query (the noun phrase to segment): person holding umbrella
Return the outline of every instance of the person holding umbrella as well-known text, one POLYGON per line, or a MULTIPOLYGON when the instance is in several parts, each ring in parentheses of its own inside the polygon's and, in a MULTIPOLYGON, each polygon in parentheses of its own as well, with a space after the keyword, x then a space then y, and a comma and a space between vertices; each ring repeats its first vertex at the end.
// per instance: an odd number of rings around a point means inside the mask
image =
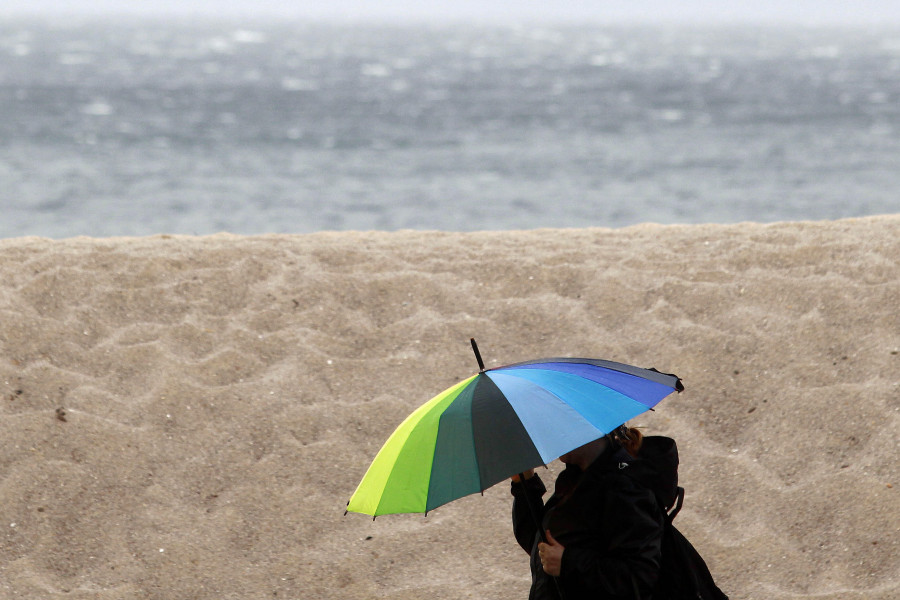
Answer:
POLYGON ((582 598, 646 598, 659 570, 663 516, 651 491, 630 481, 623 472, 634 458, 622 446, 628 439, 635 455, 641 438, 620 425, 653 408, 666 396, 685 389, 676 375, 600 359, 553 357, 486 369, 474 339, 472 345, 479 367, 478 373, 451 386, 414 410, 392 433, 376 455, 347 504, 346 511, 372 515, 427 513, 455 499, 480 492, 519 473, 514 489, 514 523, 517 542, 532 556, 532 599, 575 600, 582 598), (559 457, 567 465, 546 505, 541 501, 546 489, 532 469, 559 457))
POLYGON ((618 598, 648 599, 659 572, 664 518, 652 491, 638 484, 625 472, 634 460, 641 443, 641 432, 622 426, 610 435, 602 436, 559 457, 566 467, 556 480, 554 492, 545 504, 542 500, 547 488, 531 468, 512 478, 514 535, 518 543, 531 557, 532 582, 529 600, 557 599, 566 600, 618 598))

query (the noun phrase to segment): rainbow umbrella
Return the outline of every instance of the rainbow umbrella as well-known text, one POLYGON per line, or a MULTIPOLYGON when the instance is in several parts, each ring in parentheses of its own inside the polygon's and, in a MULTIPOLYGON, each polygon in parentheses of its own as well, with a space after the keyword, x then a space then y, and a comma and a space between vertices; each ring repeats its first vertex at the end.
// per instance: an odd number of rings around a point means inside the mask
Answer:
POLYGON ((485 370, 477 345, 471 341, 481 371, 432 398, 406 418, 383 445, 348 503, 347 510, 374 516, 399 513, 426 513, 453 500, 481 491, 520 472, 548 463, 562 455, 612 431, 630 419, 651 409, 671 392, 684 390, 679 377, 606 360, 575 358, 549 358, 485 370))

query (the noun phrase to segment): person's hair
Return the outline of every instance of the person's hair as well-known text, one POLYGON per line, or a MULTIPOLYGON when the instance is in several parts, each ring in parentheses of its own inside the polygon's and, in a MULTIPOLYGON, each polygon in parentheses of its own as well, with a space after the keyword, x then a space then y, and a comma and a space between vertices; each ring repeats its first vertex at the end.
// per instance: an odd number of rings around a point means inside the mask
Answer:
POLYGON ((637 457, 643 441, 643 434, 639 429, 632 427, 627 427, 623 425, 616 430, 613 435, 614 439, 633 457, 637 457))

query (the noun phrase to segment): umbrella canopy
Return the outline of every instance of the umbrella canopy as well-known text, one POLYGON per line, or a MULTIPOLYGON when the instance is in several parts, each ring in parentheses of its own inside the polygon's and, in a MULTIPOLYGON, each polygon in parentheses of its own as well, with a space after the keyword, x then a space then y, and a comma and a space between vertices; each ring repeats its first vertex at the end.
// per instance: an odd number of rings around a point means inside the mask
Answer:
POLYGON ((481 371, 432 398, 406 418, 384 444, 349 501, 347 510, 372 515, 427 512, 462 496, 480 492, 513 475, 546 463, 612 431, 628 420, 648 410, 674 391, 684 390, 677 376, 603 360, 580 358, 549 358, 485 370, 473 340, 481 371))

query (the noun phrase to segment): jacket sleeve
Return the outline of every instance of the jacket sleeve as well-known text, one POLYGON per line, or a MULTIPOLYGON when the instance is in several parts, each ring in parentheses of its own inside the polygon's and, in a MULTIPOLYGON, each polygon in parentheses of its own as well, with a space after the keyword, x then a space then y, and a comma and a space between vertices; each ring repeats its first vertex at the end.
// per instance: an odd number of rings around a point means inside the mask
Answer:
POLYGON ((538 530, 538 523, 542 521, 544 510, 542 498, 547 489, 539 476, 535 475, 521 483, 511 482, 511 490, 514 497, 512 515, 514 534, 518 543, 527 553, 531 553, 538 530))
POLYGON ((604 549, 581 547, 564 549, 560 576, 564 582, 570 578, 577 580, 590 589, 604 590, 607 594, 617 597, 648 597, 659 574, 663 525, 662 516, 651 493, 641 489, 627 488, 607 496, 607 504, 600 514, 605 515, 603 529, 610 534, 604 549))

